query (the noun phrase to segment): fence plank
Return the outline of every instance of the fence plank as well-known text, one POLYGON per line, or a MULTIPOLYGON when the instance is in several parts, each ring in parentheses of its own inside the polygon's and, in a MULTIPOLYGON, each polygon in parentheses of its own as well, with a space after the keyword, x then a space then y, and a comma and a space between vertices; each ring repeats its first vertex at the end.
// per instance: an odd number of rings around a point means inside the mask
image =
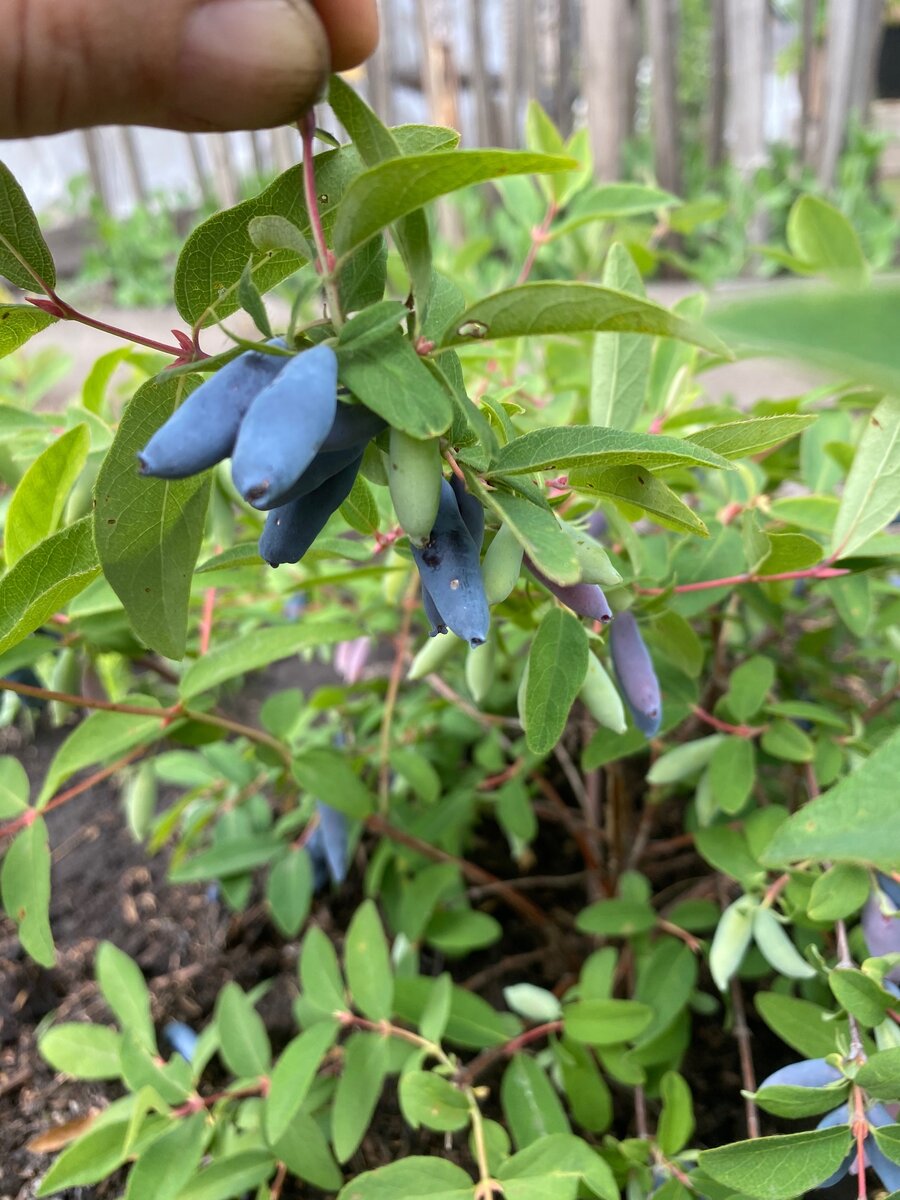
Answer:
POLYGON ((661 186, 677 194, 681 193, 681 165, 677 87, 678 35, 677 13, 672 0, 647 0, 646 9, 648 46, 652 65, 651 98, 651 116, 656 176, 661 186))

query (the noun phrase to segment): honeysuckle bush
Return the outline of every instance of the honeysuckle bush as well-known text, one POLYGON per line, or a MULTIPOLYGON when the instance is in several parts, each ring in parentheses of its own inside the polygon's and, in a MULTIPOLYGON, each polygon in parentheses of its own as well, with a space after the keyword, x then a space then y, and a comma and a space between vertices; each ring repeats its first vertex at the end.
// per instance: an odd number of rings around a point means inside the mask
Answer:
MULTIPOLYGON (((696 295, 667 310, 647 300, 627 239, 649 235, 634 218, 678 203, 653 188, 596 186, 583 133, 564 144, 543 112, 531 109, 527 151, 460 150, 452 129, 383 125, 344 81, 334 79, 328 99, 351 140, 313 154, 314 120, 300 123, 306 157, 258 196, 207 220, 188 237, 175 270, 174 299, 185 325, 169 344, 107 326, 132 344, 102 357, 65 413, 41 413, 6 396, 1 413, 5 573, 0 580, 0 672, 7 692, 44 709, 67 732, 35 793, 15 758, 0 759, 3 905, 30 957, 54 965, 47 813, 111 774, 121 780, 126 820, 151 853, 168 849, 173 882, 215 882, 222 902, 239 911, 261 887, 278 935, 299 941, 296 1037, 274 1048, 255 1006, 267 987, 225 986, 204 1028, 158 1031, 141 969, 110 942, 97 949, 96 980, 114 1023, 51 1023, 39 1051, 56 1071, 110 1083, 115 1098, 48 1167, 39 1194, 93 1184, 126 1167, 129 1200, 281 1195, 287 1176, 344 1200, 684 1196, 789 1200, 855 1171, 861 1192, 900 1183, 900 919, 897 530, 900 501, 900 284, 872 279, 851 226, 821 199, 802 197, 791 212, 785 267, 819 281, 773 288, 710 308, 696 295), (298 362, 312 350, 336 364, 334 410, 376 415, 355 479, 297 564, 270 570, 257 553, 263 518, 234 485, 225 451, 160 480, 147 447, 189 397, 226 395, 214 373, 249 352, 298 362), (427 205, 442 194, 497 178, 541 211, 524 264, 492 262, 498 290, 479 296, 458 252, 458 278, 435 271, 427 205), (733 1030, 745 1093, 716 1099, 746 1110, 748 1139, 720 1147, 698 1144, 684 1059, 698 1021, 733 1030), (760 353, 799 357, 822 369, 822 383, 803 395, 738 407, 706 399, 703 373, 728 360, 760 353), (612 232, 601 279, 528 280, 548 236, 562 244, 592 221, 612 232), (293 657, 333 663, 335 684, 271 691, 251 725, 233 711, 247 673, 293 657), (542 907, 520 881, 550 871, 543 822, 577 847, 585 896, 570 913, 542 907), (427 1151, 366 1171, 359 1150, 388 1091, 427 1151), (565 940, 576 966, 545 988, 507 956, 510 927, 542 956, 565 940), (334 941, 316 923, 323 892, 352 883, 364 898, 334 941), (773 1075, 747 1032, 750 1000, 796 1064, 773 1075), (493 954, 502 1003, 459 985, 473 952, 493 954), (455 635, 457 592, 485 600, 488 628, 455 635), (276 327, 263 296, 283 284, 295 297, 287 327, 276 327), (429 572, 451 545, 469 556, 440 592, 429 572), (227 355, 204 356, 204 330, 223 323, 236 345, 227 355), (661 860, 693 846, 693 866, 655 886, 661 860), (505 879, 480 864, 487 838, 504 841, 505 879), (241 308, 258 327, 258 341, 238 337, 228 320, 241 308), (109 697, 80 694, 86 669, 109 697)), ((19 185, 0 172, 0 273, 25 296, 0 308, 0 350, 7 355, 59 319, 90 322, 57 292, 53 260, 19 185)))

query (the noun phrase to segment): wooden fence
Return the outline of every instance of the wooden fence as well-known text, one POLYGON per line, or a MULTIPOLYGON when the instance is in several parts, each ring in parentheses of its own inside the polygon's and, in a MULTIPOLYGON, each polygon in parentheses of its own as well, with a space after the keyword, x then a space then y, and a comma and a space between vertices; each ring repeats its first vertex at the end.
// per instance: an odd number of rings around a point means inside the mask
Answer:
MULTIPOLYGON (((566 134, 578 125, 588 125, 598 177, 611 180, 621 173, 624 144, 638 132, 650 137, 658 183, 678 193, 682 187, 686 104, 693 104, 692 136, 700 138, 711 167, 727 159, 748 174, 765 162, 770 141, 790 142, 826 184, 833 180, 851 113, 866 114, 873 98, 886 9, 884 0, 794 0, 793 5, 750 0, 688 0, 381 0, 382 40, 375 57, 352 78, 388 123, 431 120, 459 128, 465 145, 520 146, 526 102, 536 97, 566 134)), ((236 201, 243 176, 281 171, 298 159, 298 138, 292 129, 228 135, 183 135, 125 127, 61 136, 76 140, 91 187, 105 207, 122 213, 160 189, 230 205, 236 201)))

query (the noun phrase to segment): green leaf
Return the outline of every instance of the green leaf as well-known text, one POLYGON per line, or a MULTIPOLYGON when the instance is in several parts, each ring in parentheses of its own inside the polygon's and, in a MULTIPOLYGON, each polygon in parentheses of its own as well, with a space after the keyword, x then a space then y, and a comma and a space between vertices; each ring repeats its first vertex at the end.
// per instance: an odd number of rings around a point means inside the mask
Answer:
POLYGON ((900 347, 893 318, 900 300, 900 284, 893 282, 874 286, 860 293, 810 287, 768 289, 751 298, 720 304, 711 311, 706 323, 737 350, 744 348, 775 355, 799 359, 895 395, 900 393, 900 347))
POLYGON ((410 747, 398 746, 391 750, 389 759, 392 769, 405 780, 425 804, 433 804, 439 799, 443 786, 439 774, 431 762, 420 752, 410 747))
POLYGON ((79 424, 56 439, 33 462, 17 486, 9 506, 4 534, 4 548, 7 565, 11 566, 25 553, 55 530, 59 522, 68 494, 86 462, 90 441, 87 424, 79 424))
POLYGON ((30 790, 30 783, 24 768, 20 762, 11 756, 0 756, 0 818, 9 818, 17 815, 27 809, 30 790))
POLYGON ((85 517, 45 539, 26 553, 0 580, 0 653, 14 645, 36 629, 50 616, 64 607, 66 603, 86 587, 100 572, 92 534, 91 517, 85 517))
POLYGON ((94 537, 105 577, 122 602, 137 638, 165 657, 180 659, 184 655, 192 574, 202 540, 212 476, 207 472, 181 480, 165 480, 139 477, 135 457, 199 381, 194 375, 168 380, 153 379, 142 385, 125 410, 113 443, 99 471, 95 488, 94 537))
POLYGON ((672 1157, 680 1152, 689 1142, 694 1130, 694 1117, 691 1091, 683 1077, 674 1071, 667 1071, 660 1080, 660 1091, 662 1102, 662 1107, 657 1126, 657 1141, 662 1152, 668 1157, 672 1157))
POLYGON ((459 314, 444 331, 439 343, 442 348, 488 339, 586 332, 632 333, 676 338, 701 347, 712 353, 728 356, 727 349, 720 340, 703 328, 645 299, 589 283, 548 281, 521 284, 478 301, 459 314))
MULTIPOLYGON (((366 166, 371 167, 384 160, 398 157, 402 153, 398 142, 392 133, 361 98, 356 91, 337 75, 332 75, 329 88, 329 103, 350 136, 356 149, 366 166)), ((427 218, 422 211, 413 211, 395 221, 394 236, 410 276, 411 288, 420 317, 426 310, 431 284, 431 249, 427 218)))
POLYGON ((170 869, 169 878, 174 883, 188 883, 215 879, 224 880, 245 875, 249 872, 272 861, 284 853, 284 842, 270 833, 248 835, 219 842, 213 846, 175 864, 170 869))
MULTIPOLYGON (((297 226, 282 216, 272 214, 250 218, 247 228, 248 235, 254 246, 260 251, 287 250, 294 254, 300 259, 312 260, 316 255, 313 247, 297 226)), ((253 287, 252 278, 252 273, 249 279, 253 287)))
POLYGON ((503 989, 504 1000, 511 1009, 527 1020, 539 1023, 560 1019, 562 1011, 560 1001, 554 994, 546 989, 526 982, 508 986, 503 989))
POLYGON ((793 1049, 807 1058, 821 1058, 835 1052, 835 1024, 828 1019, 828 1010, 809 1001, 775 992, 756 993, 755 1005, 760 1015, 773 1032, 793 1049))
POLYGON ((828 973, 828 985, 840 1005, 865 1026, 875 1027, 883 1021, 888 1010, 894 1006, 894 998, 872 979, 860 970, 853 968, 837 968, 828 973))
POLYGON ((206 1113, 199 1112, 175 1121, 172 1128, 143 1150, 131 1171, 124 1200, 173 1200, 197 1170, 207 1141, 206 1113))
POLYGON ((531 752, 542 756, 550 751, 562 735, 572 705, 584 681, 588 664, 588 637, 582 625, 575 616, 558 608, 552 608, 544 616, 533 640, 528 661, 528 675, 525 700, 526 741, 531 752))
POLYGON ((125 1161, 127 1139, 131 1121, 125 1120, 98 1124, 65 1149, 53 1163, 38 1188, 36 1196, 45 1196, 64 1189, 94 1184, 112 1173, 125 1161))
POLYGON ((116 1031, 105 1026, 82 1023, 63 1023, 52 1027, 40 1038, 39 1049, 41 1055, 53 1069, 83 1079, 118 1079, 121 1072, 120 1048, 121 1038, 116 1031))
POLYGON ((357 1175, 339 1194, 338 1200, 423 1200, 426 1196, 439 1200, 471 1200, 474 1187, 473 1181, 461 1167, 443 1158, 432 1155, 427 1157, 413 1156, 402 1158, 378 1169, 357 1175))
POLYGON ((790 762, 810 762, 814 759, 815 747, 810 739, 794 722, 778 719, 771 723, 760 739, 761 748, 773 757, 790 762))
POLYGON ((769 866, 783 866, 792 862, 810 858, 875 866, 886 871, 900 869, 900 809, 896 802, 896 781, 900 772, 900 731, 896 731, 855 770, 820 797, 806 805, 781 826, 763 853, 762 862, 769 866))
POLYGON ((504 1185, 504 1193, 509 1196, 521 1195, 514 1185, 520 1182, 535 1185, 534 1197, 542 1196, 549 1200, 569 1196, 574 1200, 580 1184, 584 1184, 592 1195, 607 1200, 618 1200, 619 1190, 610 1167, 585 1141, 567 1132, 558 1132, 541 1137, 502 1163, 497 1171, 497 1177, 504 1185))
MULTIPOLYGON (((307 241, 311 236, 311 226, 303 198, 302 167, 296 166, 285 172, 257 196, 209 218, 193 230, 182 248, 175 270, 174 297, 179 313, 189 325, 208 325, 235 312, 239 308, 238 284, 248 260, 252 262, 252 279, 259 292, 264 293, 298 270, 306 260, 293 249, 258 249, 250 238, 249 225, 254 218, 276 216, 297 227, 307 241)), ((320 210, 326 235, 330 235, 336 208, 349 181, 360 169, 359 159, 351 146, 317 155, 315 160, 317 189, 320 199, 320 210)))
POLYGON ((333 1194, 342 1186, 343 1177, 319 1125, 313 1117, 298 1111, 280 1138, 272 1144, 272 1150, 280 1162, 284 1162, 293 1175, 333 1194))
POLYGON ((229 1070, 239 1077, 258 1077, 267 1074, 271 1061, 271 1052, 268 1037, 263 1022, 249 998, 236 983, 230 982, 222 989, 217 998, 215 1009, 215 1020, 219 1038, 219 1053, 229 1070))
POLYGON ((774 683, 775 675, 775 666, 771 659, 760 656, 753 656, 741 664, 733 671, 725 698, 725 702, 738 721, 746 722, 759 711, 774 683))
POLYGON ((898 1079, 900 1079, 900 1048, 896 1046, 873 1053, 860 1068, 855 1077, 855 1082, 873 1098, 891 1100, 896 1099, 898 1092, 898 1079))
POLYGON ((424 440, 441 434, 449 427, 452 417, 452 406, 449 394, 422 361, 409 341, 399 332, 374 343, 350 343, 346 348, 338 346, 339 379, 359 400, 393 426, 415 438, 424 440))
POLYGON ((331 942, 322 929, 314 925, 307 931, 302 944, 299 966, 300 981, 304 999, 324 1014, 330 1015, 337 1011, 345 1011, 347 1007, 343 981, 336 953, 331 942))
POLYGON ((130 1032, 138 1043, 151 1053, 156 1053, 156 1038, 150 1010, 150 995, 143 975, 137 963, 109 941, 103 941, 96 952, 95 971, 98 985, 107 1004, 119 1022, 122 1029, 130 1032))
POLYGON ((495 944, 502 936, 502 927, 498 921, 487 913, 466 909, 456 909, 436 912, 429 922, 424 934, 424 941, 449 957, 463 954, 495 944))
POLYGON ((727 460, 710 451, 689 442, 661 435, 642 434, 591 426, 569 426, 533 430, 516 438, 500 449, 490 471, 490 475, 515 474, 565 469, 599 470, 615 466, 635 464, 654 470, 677 466, 702 466, 728 468, 727 460))
POLYGON ((266 338, 273 338, 272 330, 262 297, 253 280, 252 273, 252 258, 246 265, 238 281, 237 296, 240 306, 251 318, 258 331, 266 338))
POLYGON ((801 979, 815 977, 816 971, 805 958, 801 955, 771 908, 761 905, 753 913, 753 936, 757 946, 765 959, 782 977, 801 979))
POLYGON ((340 507, 341 515, 350 527, 364 535, 371 535, 378 530, 380 523, 379 509, 371 487, 361 474, 356 477, 350 494, 340 507))
POLYGON ((647 1005, 637 1001, 612 999, 595 999, 575 1002, 564 1007, 564 1023, 566 1036, 576 1041, 595 1046, 609 1046, 635 1038, 647 1028, 653 1017, 653 1010, 647 1005))
POLYGON ((431 1072, 423 1071, 409 1071, 400 1079, 399 1098, 401 1110, 406 1121, 416 1130, 421 1125, 439 1132, 455 1132, 466 1127, 470 1120, 469 1105, 464 1094, 449 1081, 431 1072))
POLYGON ((558 1096, 544 1071, 534 1058, 520 1053, 511 1058, 501 1081, 500 1099, 510 1132, 517 1148, 522 1149, 548 1134, 570 1134, 569 1124, 558 1096))
POLYGON ((37 333, 55 323, 56 319, 49 314, 29 305, 0 304, 0 358, 10 355, 37 333))
POLYGON ((823 551, 820 543, 804 534, 794 533, 769 533, 766 535, 769 545, 769 551, 757 568, 757 573, 762 576, 771 575, 807 568, 821 561, 823 551))
POLYGON ((342 200, 334 229, 334 244, 338 255, 343 256, 398 219, 438 197, 471 185, 514 174, 531 174, 570 170, 578 166, 574 159, 517 151, 491 150, 470 150, 466 151, 441 151, 387 160, 363 172, 349 186, 342 200))
MULTIPOLYGON (((446 1040, 470 1049, 481 1049, 502 1044, 521 1031, 521 1023, 509 1014, 499 1013, 483 998, 454 984, 451 994, 450 1011, 445 1034, 446 1040)), ((395 1012, 398 1017, 413 1024, 418 1024, 422 1018, 438 981, 419 976, 410 978, 399 976, 395 981, 395 1012)))
POLYGON ((826 870, 813 884, 807 910, 809 917, 816 921, 834 921, 851 916, 865 904, 870 891, 869 873, 862 867, 847 863, 838 863, 826 870))
POLYGON ((320 1021, 290 1041, 280 1056, 272 1072, 269 1089, 265 1102, 265 1127, 270 1142, 275 1143, 281 1138, 300 1109, 314 1081, 322 1061, 337 1039, 339 1028, 334 1022, 320 1021))
POLYGON ((583 468, 570 472, 568 480, 570 486, 579 490, 611 498, 617 502, 626 516, 634 520, 646 512, 658 525, 676 532, 710 536, 706 524, 678 496, 673 490, 645 468, 637 465, 622 465, 595 471, 583 468))
POLYGON ((709 965, 714 982, 721 992, 725 992, 730 981, 738 971, 752 939, 754 916, 757 904, 748 897, 744 896, 729 905, 723 912, 716 929, 710 950, 709 965))
POLYGON ((696 987, 698 972, 698 963, 689 947, 672 937, 658 940, 647 957, 643 958, 639 970, 634 998, 653 1009, 653 1019, 636 1040, 637 1047, 645 1046, 669 1027, 674 1020, 687 1006, 696 987))
POLYGON ((266 885, 266 896, 274 923, 285 938, 295 938, 309 913, 313 892, 313 873, 309 855, 304 849, 291 851, 272 866, 266 885))
POLYGON ((785 1200, 804 1195, 820 1184, 839 1168, 850 1147, 851 1137, 849 1126, 838 1127, 740 1142, 699 1153, 700 1168, 718 1182, 744 1195, 766 1200, 785 1200))
POLYGON ((7 166, 0 161, 0 274, 16 286, 26 291, 44 291, 56 284, 56 273, 53 258, 40 230, 37 218, 21 186, 7 166))
POLYGON ((353 1032, 345 1045, 343 1066, 335 1094, 332 1112, 332 1139, 336 1157, 341 1163, 350 1158, 359 1146, 368 1128, 377 1105, 388 1069, 388 1039, 376 1034, 353 1032))
MULTIPOLYGON (((160 707, 158 716, 143 716, 107 711, 93 712, 76 727, 63 742, 50 764, 37 800, 37 807, 43 808, 61 784, 86 766, 113 760, 139 744, 152 742, 163 735, 163 711, 160 707)), ((126 697, 138 707, 156 708, 158 703, 146 697, 126 697)))
POLYGON ((800 433, 818 420, 817 415, 793 414, 784 414, 748 419, 720 424, 691 435, 686 439, 729 459, 748 457, 786 441, 800 433))
POLYGON ((802 195, 796 200, 789 213, 786 230, 787 243, 791 253, 813 271, 825 275, 838 284, 849 286, 862 286, 868 281, 869 271, 856 231, 846 217, 835 207, 819 197, 811 195, 802 195))
POLYGON ((696 775, 708 765, 715 751, 726 740, 723 734, 713 734, 674 747, 661 755, 652 765, 647 773, 647 782, 655 786, 662 786, 686 780, 696 775))
POLYGON ((618 898, 598 901, 581 911, 576 918, 576 925, 583 932, 604 936, 628 937, 649 931, 657 924, 657 915, 648 902, 618 898))
POLYGON ((372 1021, 388 1020, 391 1014, 393 1002, 393 977, 388 946, 374 901, 370 899, 364 901, 356 910, 348 928, 344 948, 345 973, 355 1008, 372 1021))
POLYGON ((498 489, 489 490, 474 480, 470 490, 504 523, 538 568, 549 578, 558 583, 565 584, 577 582, 582 574, 576 549, 552 512, 520 496, 498 489))
POLYGON ((656 187, 634 183, 612 183, 596 185, 577 198, 558 223, 551 228, 551 235, 554 239, 565 235, 590 222, 618 220, 657 212, 658 210, 679 205, 681 201, 674 195, 656 187))
POLYGON ((180 698, 186 702, 232 678, 289 657, 310 646, 327 645, 358 636, 358 627, 350 622, 317 622, 305 619, 300 623, 257 629, 243 635, 235 642, 223 642, 216 645, 205 655, 189 665, 182 678, 180 686, 180 698))
POLYGON ((30 957, 43 966, 52 967, 56 960, 54 945, 49 923, 50 883, 50 854, 47 829, 44 820, 38 817, 16 835, 7 850, 0 869, 0 894, 6 913, 17 925, 20 942, 30 957))
MULTIPOLYGON (((592 359, 589 416, 592 425, 631 430, 640 414, 645 398, 653 343, 638 334, 612 333, 598 333, 594 338, 592 359)), ((642 279, 627 248, 617 241, 611 246, 606 259, 602 280, 604 287, 623 293, 644 297, 645 291, 642 279)))
POLYGON ((138 1040, 130 1029, 126 1029, 121 1040, 121 1076, 127 1087, 136 1094, 146 1089, 169 1105, 179 1105, 187 1101, 192 1092, 190 1065, 178 1053, 167 1063, 162 1063, 154 1049, 149 1049, 138 1040))
POLYGON ((589 1048, 569 1039, 564 1039, 553 1046, 562 1078, 565 1095, 573 1117, 582 1128, 593 1133, 602 1133, 610 1126, 613 1114, 613 1104, 611 1092, 597 1065, 593 1052, 589 1048))
POLYGON ((362 781, 348 760, 345 752, 322 748, 312 748, 294 759, 293 774, 301 786, 322 801, 351 817, 362 820, 374 810, 375 798, 362 781))
POLYGON ((710 760, 708 782, 715 800, 717 809, 730 815, 739 813, 751 794, 756 776, 756 753, 752 739, 739 737, 727 737, 715 748, 710 760))
POLYGON ((250 1149, 220 1158, 196 1174, 192 1180, 178 1193, 177 1200, 231 1200, 262 1184, 275 1170, 276 1162, 270 1151, 259 1149, 250 1149))
POLYGON ((830 553, 836 556, 848 556, 891 521, 900 506, 900 396, 885 396, 869 416, 845 484, 831 536, 830 553))
POLYGON ((762 1109, 775 1115, 796 1119, 832 1111, 846 1100, 849 1087, 849 1081, 823 1088, 812 1088, 788 1085, 775 1085, 763 1088, 752 1096, 762 1109))

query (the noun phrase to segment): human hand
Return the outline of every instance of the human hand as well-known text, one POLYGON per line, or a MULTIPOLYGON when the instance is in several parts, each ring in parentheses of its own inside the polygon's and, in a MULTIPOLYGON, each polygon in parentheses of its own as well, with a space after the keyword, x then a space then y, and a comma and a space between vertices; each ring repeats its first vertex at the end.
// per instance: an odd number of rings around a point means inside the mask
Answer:
POLYGON ((23 137, 100 124, 136 124, 192 131, 264 128, 294 120, 315 101, 329 72, 360 64, 373 50, 379 34, 374 0, 15 0, 0 0, 0 137, 23 137))

